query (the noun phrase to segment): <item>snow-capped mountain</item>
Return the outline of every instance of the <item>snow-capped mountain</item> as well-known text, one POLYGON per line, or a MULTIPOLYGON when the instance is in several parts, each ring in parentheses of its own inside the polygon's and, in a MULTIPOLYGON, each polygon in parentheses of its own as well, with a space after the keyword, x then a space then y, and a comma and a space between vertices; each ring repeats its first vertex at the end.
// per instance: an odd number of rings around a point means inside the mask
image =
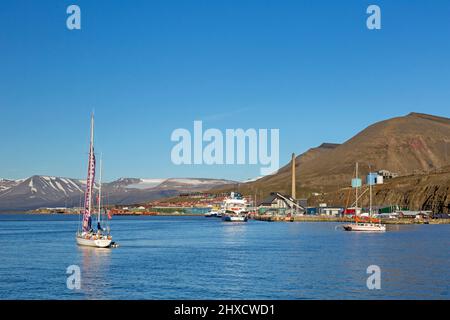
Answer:
MULTIPOLYGON (((42 207, 57 207, 61 206, 72 207, 81 206, 85 187, 85 180, 47 176, 40 176, 36 175, 26 179, 12 180, 0 179, 0 211, 14 210, 14 211, 34 209, 42 207)), ((121 178, 115 181, 103 184, 102 192, 108 204, 132 204, 145 202, 160 198, 177 195, 182 192, 206 190, 235 182, 226 180, 189 178, 178 179, 174 178, 168 179, 150 179, 128 178, 121 178)))
POLYGON ((83 193, 84 185, 80 180, 46 176, 38 176, 36 175, 26 179, 16 180, 2 180, 0 183, 0 210, 21 210, 40 207, 49 204, 57 204, 63 206, 67 203, 75 205, 73 201, 76 197, 83 193))
POLYGON ((22 181, 24 180, 16 180, 0 179, 0 192, 4 191, 16 185, 22 181))
POLYGON ((155 179, 121 178, 117 180, 103 185, 104 190, 108 193, 109 200, 111 204, 129 204, 146 202, 160 198, 174 196, 184 192, 202 191, 211 189, 216 187, 234 183, 233 181, 216 179, 183 178, 155 179))

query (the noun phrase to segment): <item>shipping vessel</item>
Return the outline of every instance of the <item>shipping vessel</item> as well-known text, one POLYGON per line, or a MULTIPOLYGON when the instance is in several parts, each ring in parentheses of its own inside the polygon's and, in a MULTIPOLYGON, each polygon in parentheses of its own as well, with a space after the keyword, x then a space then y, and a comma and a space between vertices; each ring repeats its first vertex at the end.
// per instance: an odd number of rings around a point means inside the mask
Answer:
POLYGON ((233 192, 232 191, 230 197, 226 198, 223 203, 221 211, 222 213, 222 220, 226 222, 247 222, 248 220, 247 199, 243 198, 241 194, 233 192))

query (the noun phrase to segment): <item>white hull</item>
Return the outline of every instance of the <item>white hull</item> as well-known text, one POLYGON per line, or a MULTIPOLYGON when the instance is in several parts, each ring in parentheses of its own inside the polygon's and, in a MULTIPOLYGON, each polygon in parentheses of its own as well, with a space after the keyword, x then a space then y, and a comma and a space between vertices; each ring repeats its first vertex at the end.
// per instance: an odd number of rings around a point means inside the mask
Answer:
POLYGON ((218 212, 212 211, 207 213, 206 212, 205 217, 216 217, 218 216, 218 212))
POLYGON ((78 245, 85 246, 95 247, 102 248, 106 248, 111 246, 111 244, 112 240, 108 239, 98 239, 96 240, 83 238, 77 236, 76 239, 78 245))
POLYGON ((382 224, 364 223, 356 223, 354 224, 348 224, 343 226, 345 231, 350 231, 369 232, 382 232, 386 231, 386 225, 382 224))
POLYGON ((227 222, 245 222, 247 221, 247 217, 245 216, 224 216, 222 219, 227 222))

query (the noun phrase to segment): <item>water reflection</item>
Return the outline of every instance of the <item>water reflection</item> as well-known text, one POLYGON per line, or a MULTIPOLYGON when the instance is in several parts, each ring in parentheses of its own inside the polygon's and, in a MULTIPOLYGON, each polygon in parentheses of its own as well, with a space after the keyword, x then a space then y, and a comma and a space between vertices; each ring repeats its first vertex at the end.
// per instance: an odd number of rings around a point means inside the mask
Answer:
POLYGON ((228 235, 239 235, 244 233, 246 229, 248 223, 246 222, 222 222, 222 223, 224 227, 223 229, 225 234, 228 235))
POLYGON ((78 252, 80 253, 82 262, 81 266, 81 289, 84 294, 86 299, 104 299, 108 298, 106 289, 110 287, 110 280, 107 278, 110 271, 110 262, 112 249, 106 248, 96 248, 92 247, 78 246, 78 252))

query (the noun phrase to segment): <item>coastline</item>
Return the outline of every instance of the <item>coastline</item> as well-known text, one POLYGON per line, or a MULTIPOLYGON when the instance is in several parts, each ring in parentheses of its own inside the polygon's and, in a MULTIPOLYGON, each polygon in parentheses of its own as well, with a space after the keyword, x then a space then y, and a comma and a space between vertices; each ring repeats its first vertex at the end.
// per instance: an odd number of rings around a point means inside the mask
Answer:
MULTIPOLYGON (((78 213, 54 213, 34 212, 24 211, 18 212, 10 211, 6 211, 4 212, 0 212, 0 216, 3 215, 40 215, 53 216, 51 215, 60 216, 76 216, 80 214, 78 213)), ((112 217, 127 216, 180 216, 204 216, 203 214, 181 213, 175 213, 171 214, 171 213, 149 214, 124 213, 126 214, 117 214, 112 217)))
MULTIPOLYGON (((290 217, 262 215, 253 215, 249 218, 256 221, 269 222, 334 222, 349 223, 354 222, 354 219, 342 217, 316 216, 311 215, 290 217)), ((389 225, 402 225, 425 224, 450 224, 450 219, 430 219, 427 221, 415 219, 381 219, 381 223, 389 225)), ((175 213, 163 213, 152 214, 132 213, 123 213, 114 215, 113 217, 127 216, 142 217, 140 216, 153 217, 168 217, 172 216, 177 217, 181 216, 192 217, 203 217, 204 213, 183 213, 179 212, 175 213)), ((0 216, 8 214, 11 215, 30 215, 63 216, 67 215, 72 216, 78 215, 78 213, 46 213, 38 212, 22 211, 20 212, 0 212, 0 216)))
MULTIPOLYGON (((297 216, 288 218, 281 216, 270 216, 260 215, 252 217, 252 219, 260 221, 271 222, 338 222, 347 223, 354 222, 354 219, 348 218, 337 217, 317 216, 297 216)), ((426 222, 422 220, 410 219, 396 219, 398 220, 390 219, 381 219, 381 223, 385 224, 400 225, 422 224, 426 224, 426 222)), ((450 224, 450 219, 429 219, 427 224, 450 224)))

